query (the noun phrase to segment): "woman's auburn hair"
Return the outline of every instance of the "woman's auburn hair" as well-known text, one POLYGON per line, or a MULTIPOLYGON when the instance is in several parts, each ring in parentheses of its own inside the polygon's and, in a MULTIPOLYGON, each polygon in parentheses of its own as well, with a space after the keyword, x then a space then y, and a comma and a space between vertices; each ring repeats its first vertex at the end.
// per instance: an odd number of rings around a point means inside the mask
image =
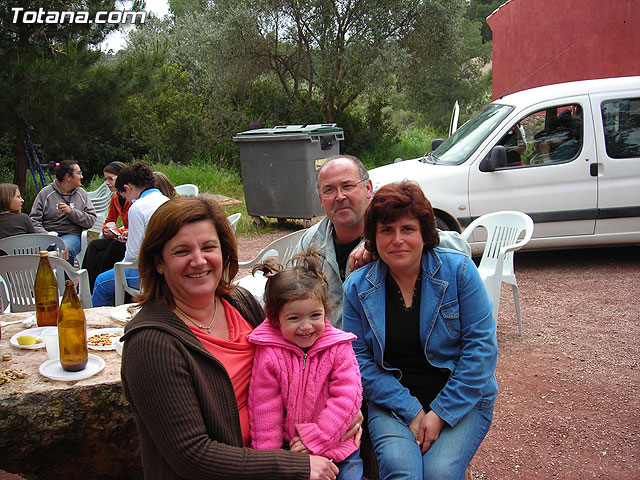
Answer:
POLYGON ((364 232, 366 249, 377 254, 376 236, 377 224, 386 224, 394 222, 400 218, 406 216, 418 219, 424 244, 423 251, 432 249, 439 245, 439 237, 436 226, 436 221, 431 204, 425 196, 421 188, 414 182, 406 180, 401 182, 384 185, 375 193, 365 213, 365 221, 364 232))
POLYGON ((0 183, 0 212, 7 212, 11 210, 10 207, 16 191, 16 190, 20 188, 16 185, 11 183, 0 183))
POLYGON ((238 258, 236 238, 224 212, 212 195, 202 194, 198 196, 186 196, 173 198, 161 205, 152 216, 147 227, 139 255, 139 271, 141 283, 141 293, 134 298, 141 305, 152 302, 163 304, 169 308, 173 308, 175 304, 174 298, 166 283, 164 276, 157 272, 156 266, 162 255, 163 249, 167 242, 171 240, 185 224, 201 221, 211 221, 215 228, 219 238, 223 262, 223 271, 215 294, 219 296, 227 294, 235 288, 231 282, 238 271, 238 258))

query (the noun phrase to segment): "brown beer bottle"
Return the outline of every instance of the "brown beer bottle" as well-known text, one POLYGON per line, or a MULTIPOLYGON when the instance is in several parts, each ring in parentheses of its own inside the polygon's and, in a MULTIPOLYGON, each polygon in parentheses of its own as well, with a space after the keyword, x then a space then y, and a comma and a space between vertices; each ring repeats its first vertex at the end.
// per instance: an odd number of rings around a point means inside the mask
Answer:
POLYGON ((60 306, 58 316, 58 329, 60 360, 63 369, 67 371, 79 371, 86 367, 88 359, 88 352, 86 332, 86 321, 83 309, 81 305, 73 284, 71 280, 65 281, 65 291, 60 306))
POLYGON ((40 251, 40 260, 35 279, 34 286, 37 325, 40 327, 47 326, 56 326, 58 318, 58 284, 49 260, 47 251, 40 251))

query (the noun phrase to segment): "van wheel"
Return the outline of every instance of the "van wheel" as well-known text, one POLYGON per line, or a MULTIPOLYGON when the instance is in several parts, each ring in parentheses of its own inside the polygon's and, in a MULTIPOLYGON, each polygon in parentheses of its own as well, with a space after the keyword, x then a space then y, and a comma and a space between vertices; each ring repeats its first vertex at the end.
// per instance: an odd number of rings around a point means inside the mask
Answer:
POLYGON ((436 225, 438 229, 443 230, 451 230, 451 229, 447 223, 446 221, 445 221, 441 218, 437 216, 436 217, 436 225))

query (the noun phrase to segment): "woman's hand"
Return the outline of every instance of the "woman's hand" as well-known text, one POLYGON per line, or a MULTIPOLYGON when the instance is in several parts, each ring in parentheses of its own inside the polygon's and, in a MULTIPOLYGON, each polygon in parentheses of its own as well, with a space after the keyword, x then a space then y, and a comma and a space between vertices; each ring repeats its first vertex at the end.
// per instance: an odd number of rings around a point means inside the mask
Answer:
POLYGON ((363 266, 377 258, 374 253, 369 251, 364 248, 364 241, 354 249, 351 253, 348 260, 348 267, 351 272, 363 266))
POLYGON ((113 238, 116 236, 109 228, 107 228, 101 233, 103 233, 103 237, 108 239, 113 238))
POLYGON ((301 440, 299 436, 295 436, 290 442, 290 450, 294 452, 297 452, 310 454, 311 452, 309 451, 301 440))
POLYGON ((321 456, 313 455, 309 455, 310 463, 310 480, 335 480, 339 470, 335 464, 329 460, 321 456))
POLYGON ((432 411, 429 411, 426 415, 422 409, 419 412, 409 425, 410 429, 416 438, 417 444, 421 446, 421 453, 424 454, 437 439, 444 425, 444 421, 436 414, 432 411))
POLYGON ((346 433, 342 436, 341 441, 345 441, 348 439, 353 437, 354 443, 358 448, 360 446, 361 438, 363 431, 361 426, 364 419, 362 412, 359 409, 352 423, 346 433))

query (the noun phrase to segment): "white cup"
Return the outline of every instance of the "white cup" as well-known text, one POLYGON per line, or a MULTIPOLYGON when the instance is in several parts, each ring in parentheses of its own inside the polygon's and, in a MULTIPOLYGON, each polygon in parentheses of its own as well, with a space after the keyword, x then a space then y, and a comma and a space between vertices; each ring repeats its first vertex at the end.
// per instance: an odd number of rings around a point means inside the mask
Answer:
POLYGON ((60 355, 59 354, 59 346, 58 331, 57 327, 47 327, 42 330, 42 334, 45 344, 47 353, 49 359, 58 359, 60 355))

